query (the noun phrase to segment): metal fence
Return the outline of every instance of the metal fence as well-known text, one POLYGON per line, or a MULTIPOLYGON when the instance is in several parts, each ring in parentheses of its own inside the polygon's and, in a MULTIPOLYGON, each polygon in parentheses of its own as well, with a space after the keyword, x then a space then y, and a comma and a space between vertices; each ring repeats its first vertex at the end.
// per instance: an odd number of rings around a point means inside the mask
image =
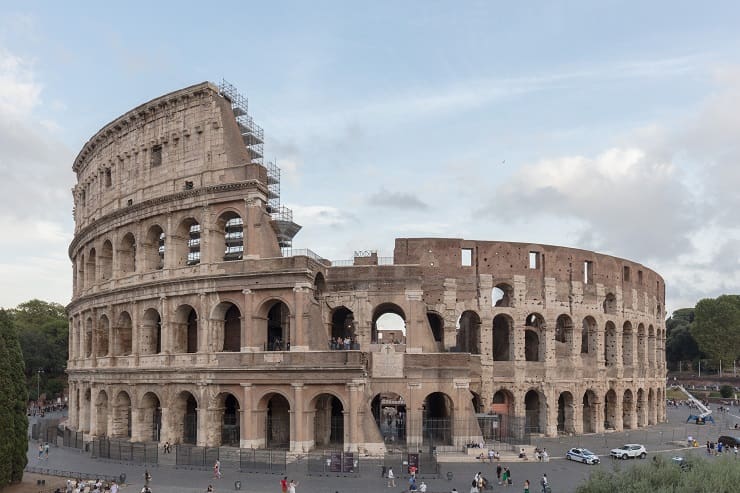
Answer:
POLYGON ((415 467, 417 476, 424 477, 438 477, 440 473, 440 467, 435 454, 430 452, 413 452, 386 454, 383 458, 381 466, 383 473, 392 467, 396 477, 402 477, 410 473, 410 468, 415 467))
POLYGON ((46 468, 31 466, 27 466, 24 471, 31 473, 73 479, 81 479, 85 480, 98 479, 104 482, 110 483, 112 482, 125 483, 126 476, 124 474, 117 476, 105 475, 97 472, 93 473, 74 471, 59 469, 46 468))
POLYGON ((158 464, 158 443, 149 443, 131 442, 124 440, 103 438, 92 441, 92 458, 100 458, 138 464, 158 464))
POLYGON ((361 465, 359 454, 351 452, 344 452, 340 450, 325 450, 310 453, 307 457, 307 470, 309 475, 357 475, 360 473, 361 465))
POLYGON ((74 431, 70 429, 66 428, 63 432, 62 439, 62 446, 67 447, 79 449, 83 449, 84 445, 83 432, 79 431, 74 431))
POLYGON ((201 468, 211 467, 220 458, 219 448, 215 447, 203 447, 181 444, 176 446, 176 467, 201 468))
POLYGON ((283 474, 287 468, 287 450, 257 449, 239 449, 239 468, 241 472, 283 474))

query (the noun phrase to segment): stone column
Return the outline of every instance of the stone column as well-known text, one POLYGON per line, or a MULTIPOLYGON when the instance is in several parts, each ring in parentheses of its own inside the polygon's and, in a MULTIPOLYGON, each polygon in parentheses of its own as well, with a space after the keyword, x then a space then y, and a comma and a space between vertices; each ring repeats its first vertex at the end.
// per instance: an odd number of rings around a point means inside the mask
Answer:
POLYGON ((196 445, 201 447, 210 446, 207 442, 209 421, 210 416, 206 407, 204 402, 201 406, 200 400, 196 409, 197 421, 197 434, 196 445))
POLYGON ((160 336, 161 337, 160 344, 161 352, 168 354, 172 353, 173 343, 173 336, 169 321, 170 321, 169 304, 166 295, 159 298, 160 304, 159 302, 160 325, 161 329, 160 336))
POLYGON ((69 385, 68 406, 68 423, 70 428, 74 430, 79 430, 79 414, 78 407, 79 403, 78 398, 78 387, 77 383, 69 381, 69 385))
POLYGON ((290 335, 291 351, 308 351, 308 341, 305 333, 304 324, 304 309, 306 294, 311 286, 307 283, 297 283, 293 289, 294 295, 294 323, 291 324, 290 335))
POLYGON ((409 383, 406 384, 409 391, 409 400, 407 404, 406 428, 407 432, 407 445, 415 446, 421 444, 423 435, 422 420, 423 414, 422 409, 423 401, 418 400, 422 391, 422 383, 409 383))
POLYGON ((257 437, 256 423, 253 414, 253 385, 249 382, 240 384, 243 389, 243 398, 240 411, 240 448, 256 448, 255 440, 257 437))
POLYGON ((293 389, 294 409, 290 409, 290 430, 291 434, 290 445, 290 450, 294 452, 306 452, 312 445, 312 440, 307 439, 307 432, 308 428, 306 422, 304 408, 303 395, 304 383, 291 383, 293 389))
POLYGON ((584 430, 583 429, 583 404, 574 395, 573 412, 573 417, 574 433, 577 435, 582 435, 584 430))
POLYGON ((545 430, 545 435, 549 437, 556 437, 557 435, 558 400, 558 394, 552 390, 548 392, 543 392, 545 400, 546 401, 544 406, 545 410, 545 418, 546 423, 545 430))
POLYGON ((138 407, 132 398, 131 409, 131 425, 131 442, 138 442, 149 441, 150 436, 146 436, 143 432, 143 413, 142 409, 138 407))
POLYGON ((253 312, 253 292, 249 289, 244 289, 242 292, 244 296, 244 301, 241 325, 241 352, 252 352, 260 350, 256 347, 254 333, 255 329, 252 316, 253 312))
POLYGON ((206 294, 202 292, 199 295, 199 306, 197 324, 198 322, 198 331, 197 352, 202 353, 206 353, 210 352, 210 326, 208 314, 207 301, 206 294))
POLYGON ((131 331, 132 331, 131 336, 131 355, 138 358, 140 351, 140 343, 141 331, 139 325, 139 312, 136 301, 131 301, 131 322, 132 326, 131 331))
POLYGON ((345 442, 345 451, 356 452, 358 451, 358 441, 357 439, 359 426, 358 417, 358 408, 359 404, 358 391, 358 386, 356 382, 351 382, 346 384, 349 396, 349 404, 347 430, 348 430, 347 439, 345 442))
POLYGON ((616 394, 615 411, 615 420, 614 425, 616 433, 623 431, 623 398, 619 396, 623 396, 623 390, 618 391, 615 389, 616 394))

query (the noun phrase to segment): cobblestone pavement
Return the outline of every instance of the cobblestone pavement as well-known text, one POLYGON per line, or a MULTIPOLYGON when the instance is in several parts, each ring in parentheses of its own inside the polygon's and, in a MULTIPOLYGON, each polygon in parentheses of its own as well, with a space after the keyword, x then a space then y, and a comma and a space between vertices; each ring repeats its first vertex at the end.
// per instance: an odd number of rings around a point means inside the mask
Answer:
MULTIPOLYGON (((737 420, 729 416, 714 416, 718 423, 701 426, 683 423, 690 412, 687 407, 668 408, 668 423, 630 431, 589 435, 578 437, 545 438, 536 440, 531 444, 547 448, 553 458, 547 463, 514 459, 511 455, 500 463, 510 468, 514 483, 513 489, 494 484, 493 491, 521 491, 524 479, 529 479, 532 484, 532 492, 539 491, 538 483, 543 473, 547 473, 553 492, 571 492, 595 469, 627 468, 642 461, 629 461, 613 460, 608 457, 609 450, 624 443, 643 443, 650 455, 658 453, 670 457, 676 455, 705 455, 704 443, 708 440, 715 441, 720 434, 736 434, 730 429, 737 420), (600 465, 591 466, 567 461, 563 458, 566 450, 575 446, 587 447, 603 459, 600 465), (696 449, 685 449, 686 440, 689 435, 698 440, 701 446, 696 449)), ((178 469, 170 465, 161 465, 148 469, 153 477, 151 486, 154 493, 204 493, 208 485, 213 484, 216 492, 235 492, 235 481, 241 481, 241 491, 258 493, 267 492, 278 493, 280 476, 275 474, 249 474, 222 467, 222 479, 214 479, 211 470, 178 469)), ((343 493, 347 492, 366 493, 381 491, 401 492, 407 484, 407 476, 396 479, 397 488, 387 488, 377 465, 368 466, 369 461, 361 462, 361 472, 355 476, 346 475, 308 476, 305 460, 299 460, 288 465, 287 476, 299 482, 298 493, 343 493)), ((48 460, 37 460, 37 442, 33 441, 29 443, 29 466, 112 476, 126 474, 128 484, 122 491, 129 493, 141 491, 145 468, 141 466, 89 458, 89 454, 75 449, 52 447, 48 460)), ((441 478, 421 477, 428 485, 428 492, 450 492, 453 487, 461 493, 469 492, 472 476, 480 470, 488 479, 495 479, 495 464, 461 463, 443 462, 441 466, 441 478), (447 479, 447 472, 452 473, 452 479, 447 479)))

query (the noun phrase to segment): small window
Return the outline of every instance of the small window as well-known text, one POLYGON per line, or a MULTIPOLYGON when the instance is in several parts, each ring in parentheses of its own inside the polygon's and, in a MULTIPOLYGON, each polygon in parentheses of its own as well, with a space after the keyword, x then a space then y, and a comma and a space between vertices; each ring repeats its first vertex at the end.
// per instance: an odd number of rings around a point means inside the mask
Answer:
POLYGON ((193 185, 193 181, 185 181, 185 187, 184 185, 185 190, 189 190, 193 189, 194 183, 193 185))
POLYGON ((472 266, 472 253, 473 253, 472 249, 462 249, 461 252, 461 260, 462 266, 472 266))
POLYGON ((584 284, 592 284, 593 282, 593 262, 591 261, 585 261, 584 264, 584 284))
POLYGON ((540 267, 540 252, 530 251, 529 254, 529 268, 532 269, 539 269, 540 267))
POLYGON ((156 167, 162 164, 162 145, 158 145, 151 148, 151 167, 156 167))
POLYGON ((628 266, 624 266, 623 271, 623 281, 626 282, 630 282, 630 267, 628 266))
POLYGON ((641 284, 643 283, 643 274, 642 270, 638 270, 638 283, 641 284))
POLYGON ((105 169, 105 186, 107 187, 111 187, 112 185, 112 171, 110 168, 106 168, 108 169, 105 169))
POLYGON ((133 204, 133 199, 128 199, 127 202, 127 206, 132 206, 133 204))

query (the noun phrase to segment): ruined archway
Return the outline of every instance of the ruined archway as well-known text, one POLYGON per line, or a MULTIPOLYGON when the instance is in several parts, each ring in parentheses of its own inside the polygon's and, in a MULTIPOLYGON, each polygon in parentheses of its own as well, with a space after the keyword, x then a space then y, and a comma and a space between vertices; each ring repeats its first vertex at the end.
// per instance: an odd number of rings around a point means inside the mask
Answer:
POLYGON ((556 319, 555 339, 556 343, 556 355, 570 356, 572 350, 573 344, 574 325, 570 316, 563 314, 556 319))
POLYGON ((618 346, 617 339, 617 333, 615 324, 611 321, 607 321, 605 325, 605 336, 604 353, 605 365, 608 367, 617 365, 618 346))
POLYGON ((588 316, 583 319, 581 337, 581 354, 587 354, 595 357, 598 347, 598 339, 597 324, 594 318, 590 316, 588 316))
POLYGON ((617 404, 617 394, 612 388, 605 394, 604 407, 604 428, 608 430, 614 430, 618 427, 617 404))
POLYGON ((525 431, 528 433, 543 433, 546 428, 546 405, 545 398, 537 391, 533 389, 527 392, 524 399, 525 411, 525 431))
POLYGON ((377 306, 373 313, 371 335, 371 341, 379 343, 405 343, 406 331, 406 317, 404 312, 399 306, 392 303, 384 303, 377 306))
POLYGON ((113 249, 112 244, 110 240, 105 240, 102 247, 99 257, 101 276, 101 280, 105 281, 112 279, 113 249))
POLYGON ((213 310, 211 318, 212 327, 216 343, 215 351, 232 352, 239 352, 241 348, 241 313, 238 307, 234 304, 230 302, 220 302, 213 310))
POLYGON ((575 434, 575 408, 573 396, 570 392, 566 391, 560 394, 558 400, 557 431, 561 434, 575 434))
POLYGON ((624 367, 628 367, 632 366, 634 362, 633 357, 633 331, 631 322, 625 321, 623 325, 622 336, 622 359, 624 367))
POLYGON ((131 438, 131 431, 132 422, 131 418, 132 412, 131 400, 129 394, 124 391, 118 392, 118 394, 113 405, 112 426, 110 433, 111 437, 120 437, 131 438))
POLYGON ((119 245, 118 254, 118 268, 121 273, 128 274, 134 273, 136 269, 136 245, 134 235, 131 233, 126 233, 123 237, 119 245))
POLYGON ((509 361, 513 359, 511 356, 511 330, 513 326, 513 320, 507 315, 499 314, 493 318, 493 359, 496 361, 509 361))
POLYGON ((140 407, 141 433, 141 438, 145 441, 153 441, 158 442, 160 438, 162 422, 162 415, 161 402, 158 396, 152 392, 147 392, 142 398, 140 407))
MULTIPOLYGON (((201 228, 199 222, 194 218, 190 217, 182 220, 176 230, 176 232, 171 239, 173 244, 171 250, 174 256, 177 267, 189 265, 197 265, 200 261, 200 240, 201 228)), ((169 244, 167 247, 170 250, 169 244)))
POLYGON ((99 437, 107 436, 108 432, 107 426, 108 424, 108 397, 105 390, 100 390, 95 401, 95 421, 96 425, 94 430, 91 430, 92 434, 99 437))
POLYGON ((281 301, 274 301, 270 307, 267 314, 266 329, 266 350, 271 351, 284 351, 289 350, 290 338, 290 312, 288 306, 281 301))
POLYGON ((222 393, 217 396, 215 405, 216 411, 214 418, 220 421, 220 432, 217 439, 221 446, 240 447, 240 407, 238 399, 232 393, 222 393))
POLYGON ((434 312, 427 312, 427 319, 432 332, 433 337, 436 343, 443 343, 444 329, 444 321, 443 317, 439 314, 434 312))
POLYGON ((353 340, 356 338, 354 316, 353 312, 344 306, 339 306, 332 311, 331 318, 331 340, 329 344, 330 349, 344 349, 344 341, 347 339, 353 340))
POLYGON ((113 355, 117 356, 128 355, 132 354, 132 322, 130 314, 125 311, 120 313, 116 325, 113 331, 113 355))
POLYGON ((607 293, 605 299, 603 303, 603 311, 605 314, 614 315, 617 313, 617 301, 616 296, 612 293, 607 293))
POLYGON ((198 318, 196 310, 188 304, 179 306, 175 312, 174 320, 172 324, 173 334, 173 353, 196 353, 198 350, 199 337, 198 336, 198 318))
POLYGON ((473 311, 464 311, 459 318, 456 340, 457 351, 474 354, 480 354, 480 336, 481 320, 477 313, 473 311))
POLYGON ((491 297, 492 305, 499 308, 508 307, 512 306, 513 295, 514 291, 510 284, 504 283, 498 283, 492 290, 491 297))
POLYGON ((220 216, 216 222, 216 234, 214 238, 215 243, 214 248, 218 251, 223 252, 223 261, 241 260, 243 258, 244 244, 243 220, 235 211, 227 211, 220 216))
POLYGON ((423 441, 430 446, 445 445, 452 445, 452 438, 453 430, 452 428, 454 412, 452 399, 446 394, 441 392, 434 392, 426 396, 423 406, 422 421, 422 425, 423 441))
POLYGON ((637 362, 638 366, 641 370, 645 368, 646 358, 645 351, 646 353, 646 331, 644 326, 641 322, 638 326, 637 335, 637 362))
POLYGON ((290 445, 291 434, 290 419, 290 406, 288 400, 280 394, 275 393, 271 393, 262 398, 262 404, 258 407, 265 410, 265 439, 264 444, 266 448, 275 449, 288 449, 290 445))
POLYGON ((87 317, 85 324, 84 347, 84 351, 85 357, 90 358, 93 354, 93 321, 91 317, 87 317))
POLYGON ((524 351, 525 361, 544 361, 544 344, 540 344, 545 334, 545 321, 543 316, 538 313, 531 313, 526 317, 525 324, 525 335, 524 340, 525 344, 524 351))
POLYGON ((109 355, 109 340, 110 324, 107 316, 102 314, 97 324, 96 335, 97 340, 96 343, 96 357, 103 357, 109 355))
POLYGON ((391 444, 397 443, 401 444, 406 442, 406 404, 404 399, 400 395, 388 392, 377 394, 371 402, 371 409, 379 431, 383 439, 384 443, 391 444))
POLYGON ((344 408, 340 399, 331 394, 324 393, 317 396, 313 401, 314 417, 313 423, 314 427, 314 444, 316 448, 334 448, 343 449, 344 437, 344 408))
POLYGON ((593 391, 589 389, 584 393, 582 403, 582 411, 583 433, 595 433, 597 428, 598 414, 598 408, 599 404, 597 396, 593 391))
POLYGON ((160 270, 164 268, 165 245, 165 235, 164 231, 160 226, 155 224, 148 229, 143 246, 143 254, 144 270, 151 271, 160 270))
POLYGON ((634 419, 635 415, 634 403, 634 399, 632 391, 630 389, 626 389, 623 396, 622 413, 623 429, 627 430, 633 428, 633 423, 637 423, 634 419))
POLYGON ((649 325, 648 330, 648 342, 647 346, 648 364, 648 368, 655 368, 656 364, 656 354, 657 356, 656 347, 656 334, 653 325, 649 325))
POLYGON ((87 277, 86 282, 86 286, 93 286, 96 282, 96 252, 95 248, 91 248, 88 254, 86 266, 85 271, 87 277))
POLYGON ((144 312, 141 325, 140 344, 140 351, 142 355, 151 354, 157 354, 162 352, 161 341, 162 340, 161 333, 162 329, 161 318, 157 310, 150 307, 144 312))

